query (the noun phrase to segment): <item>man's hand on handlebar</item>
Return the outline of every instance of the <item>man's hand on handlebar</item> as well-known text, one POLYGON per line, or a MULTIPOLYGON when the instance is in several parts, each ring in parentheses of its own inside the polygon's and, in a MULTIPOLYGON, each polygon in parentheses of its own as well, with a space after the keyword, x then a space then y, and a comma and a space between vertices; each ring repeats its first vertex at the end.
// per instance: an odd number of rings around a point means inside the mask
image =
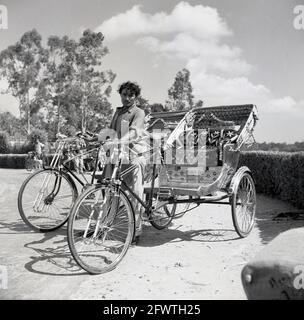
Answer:
POLYGON ((90 142, 94 142, 98 141, 98 136, 95 134, 88 131, 84 132, 79 132, 75 135, 78 137, 85 140, 85 141, 90 142))
POLYGON ((113 146, 116 147, 114 146, 123 145, 129 145, 130 143, 131 142, 123 139, 119 139, 115 138, 117 139, 108 139, 102 142, 101 143, 105 146, 103 147, 109 148, 113 146))

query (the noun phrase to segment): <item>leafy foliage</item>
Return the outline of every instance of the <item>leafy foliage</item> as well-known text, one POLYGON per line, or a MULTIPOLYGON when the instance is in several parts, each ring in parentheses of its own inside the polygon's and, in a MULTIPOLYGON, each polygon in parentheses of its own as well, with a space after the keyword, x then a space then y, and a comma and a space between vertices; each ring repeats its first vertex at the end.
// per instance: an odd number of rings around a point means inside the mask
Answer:
POLYGON ((260 143, 256 143, 249 149, 251 150, 270 151, 292 152, 297 152, 304 151, 304 141, 300 142, 296 142, 291 144, 285 143, 275 143, 271 142, 267 143, 267 142, 260 143))
POLYGON ((45 143, 47 142, 47 132, 46 132, 43 130, 38 129, 34 129, 28 137, 29 142, 30 142, 33 146, 38 138, 40 142, 45 143))
POLYGON ((161 104, 159 103, 155 103, 151 105, 150 104, 150 108, 151 112, 162 112, 166 111, 165 107, 161 104))
POLYGON ((0 53, 0 76, 7 79, 9 86, 8 91, 19 100, 21 123, 29 135, 33 127, 41 130, 45 129, 49 134, 49 140, 54 140, 56 135, 60 131, 67 133, 72 133, 81 129, 87 129, 92 130, 99 129, 110 121, 112 109, 108 99, 111 92, 111 84, 116 76, 111 70, 102 71, 101 67, 103 58, 109 51, 103 44, 104 37, 102 33, 85 30, 81 38, 77 41, 66 37, 50 36, 47 41, 46 49, 42 47, 42 38, 35 29, 25 33, 15 45, 10 46, 0 53))
POLYGON ((192 86, 190 80, 190 71, 184 68, 184 69, 178 72, 175 78, 174 82, 172 86, 168 91, 168 99, 166 103, 166 108, 173 111, 186 110, 190 110, 193 106, 193 99, 194 97, 192 93, 192 86))
POLYGON ((240 165, 246 165, 251 169, 256 184, 257 192, 263 193, 268 195, 275 196, 283 200, 287 201, 300 208, 304 208, 304 152, 293 153, 283 152, 250 151, 242 154, 240 160, 240 165))
POLYGON ((168 100, 166 101, 165 110, 168 111, 174 111, 189 110, 193 108, 199 108, 203 106, 203 101, 201 100, 194 102, 194 95, 192 94, 193 88, 192 90, 192 85, 190 81, 190 71, 185 68, 178 72, 175 78, 174 82, 172 86, 168 91, 168 100))
POLYGON ((4 112, 0 113, 0 126, 1 130, 6 132, 9 136, 13 136, 18 133, 20 132, 21 123, 20 119, 19 119, 11 114, 10 112, 4 112))
POLYGON ((27 129, 27 132, 30 133, 31 127, 30 118, 33 111, 33 100, 31 96, 37 89, 44 59, 45 59, 45 52, 41 44, 41 35, 34 29, 31 31, 24 33, 18 42, 4 50, 0 54, 0 75, 8 80, 8 90, 12 95, 18 99, 21 118, 27 129))

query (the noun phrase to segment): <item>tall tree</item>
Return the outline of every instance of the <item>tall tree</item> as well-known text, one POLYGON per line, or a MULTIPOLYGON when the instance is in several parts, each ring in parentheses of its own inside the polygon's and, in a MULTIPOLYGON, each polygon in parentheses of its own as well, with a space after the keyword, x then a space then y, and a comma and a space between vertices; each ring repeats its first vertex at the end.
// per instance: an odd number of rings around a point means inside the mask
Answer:
POLYGON ((104 37, 101 32, 96 33, 90 30, 85 30, 76 47, 76 58, 74 66, 75 70, 75 84, 81 93, 82 97, 81 102, 81 129, 85 130, 87 126, 87 117, 94 109, 96 112, 96 103, 91 104, 94 101, 99 100, 99 106, 98 111, 101 113, 107 113, 112 109, 108 110, 110 106, 107 100, 111 92, 111 84, 115 78, 116 75, 110 70, 106 71, 101 71, 102 58, 108 53, 108 49, 103 45, 104 37))
POLYGON ((89 30, 84 31, 82 37, 77 41, 70 39, 66 36, 62 37, 52 36, 48 38, 46 50, 41 46, 41 37, 35 29, 24 34, 18 42, 0 53, 0 76, 6 78, 8 82, 8 91, 18 98, 20 107, 20 117, 26 125, 28 134, 31 130, 31 126, 35 123, 35 127, 41 129, 46 127, 52 138, 64 127, 69 127, 70 132, 81 129, 85 130, 88 123, 95 128, 108 123, 112 113, 112 109, 108 99, 111 92, 111 85, 116 75, 110 70, 102 71, 102 60, 109 50, 103 45, 104 37, 100 32, 96 33, 89 30))
POLYGON ((31 129, 31 117, 32 97, 37 89, 41 72, 41 68, 44 58, 44 51, 41 44, 41 35, 34 29, 23 34, 20 41, 4 50, 0 54, 0 75, 8 80, 8 91, 19 100, 20 117, 26 125, 27 132, 30 133, 31 129))
POLYGON ((74 81, 75 75, 73 64, 75 61, 75 51, 77 45, 75 41, 70 39, 66 36, 61 38, 56 36, 49 36, 47 43, 47 61, 43 79, 38 91, 38 100, 44 101, 45 108, 47 109, 47 119, 48 127, 55 129, 57 127, 55 131, 58 133, 63 122, 62 115, 62 110, 65 106, 67 97, 70 93, 74 81))
POLYGON ((174 82, 172 86, 168 91, 168 99, 166 102, 166 108, 172 111, 187 110, 192 108, 194 104, 193 101, 194 96, 192 94, 192 86, 190 80, 190 71, 185 68, 178 72, 175 78, 174 82))
POLYGON ((61 131, 67 134, 72 134, 80 129, 85 130, 87 126, 92 131, 99 129, 107 124, 111 116, 112 110, 110 103, 107 100, 111 92, 111 84, 115 77, 112 71, 102 71, 101 67, 103 56, 109 52, 103 44, 104 36, 100 33, 95 33, 89 30, 85 30, 78 42, 65 36, 61 38, 56 36, 49 37, 47 44, 47 62, 44 74, 44 79, 38 91, 40 97, 44 102, 47 116, 47 127, 51 137, 55 138, 55 134, 61 131))
POLYGON ((166 111, 164 106, 162 104, 158 103, 153 103, 155 104, 150 105, 151 112, 164 112, 166 111))

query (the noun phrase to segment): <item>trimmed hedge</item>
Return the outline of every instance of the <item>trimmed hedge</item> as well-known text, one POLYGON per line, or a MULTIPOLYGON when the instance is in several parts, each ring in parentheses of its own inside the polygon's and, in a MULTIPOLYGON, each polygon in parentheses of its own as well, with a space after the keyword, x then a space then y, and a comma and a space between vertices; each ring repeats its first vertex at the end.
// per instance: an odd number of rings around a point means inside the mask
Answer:
POLYGON ((25 168, 25 161, 27 157, 27 154, 0 154, 0 168, 9 168, 20 169, 25 168))
POLYGON ((266 194, 267 195, 275 196, 282 200, 287 201, 299 208, 304 208, 304 152, 293 153, 281 152, 255 151, 250 152, 241 153, 240 162, 240 166, 245 165, 249 167, 253 174, 255 180, 257 192, 266 194))
MULTIPOLYGON (((279 152, 257 151, 242 152, 240 157, 239 166, 247 165, 252 172, 255 182, 257 192, 277 197, 285 201, 287 201, 300 208, 304 208, 304 152, 295 153, 279 152)), ((0 154, 0 168, 25 168, 25 160, 28 154, 0 154)), ((49 164, 52 156, 49 154, 48 158, 49 164)), ((71 169, 73 169, 73 162, 71 162, 71 169)))
MULTIPOLYGON (((27 154, 0 154, 0 168, 20 169, 24 169, 25 167, 25 162, 28 156, 27 154)), ((44 163, 46 166, 50 164, 52 159, 53 155, 49 154, 44 158, 44 163)), ((70 161, 67 165, 71 170, 74 170, 74 162, 70 161)))
MULTIPOLYGON (((27 154, 0 154, 0 168, 22 169, 26 168, 25 167, 25 163, 26 159, 28 156, 27 154)), ((45 159, 47 165, 51 162, 52 158, 52 155, 47 155, 47 159, 45 159)))

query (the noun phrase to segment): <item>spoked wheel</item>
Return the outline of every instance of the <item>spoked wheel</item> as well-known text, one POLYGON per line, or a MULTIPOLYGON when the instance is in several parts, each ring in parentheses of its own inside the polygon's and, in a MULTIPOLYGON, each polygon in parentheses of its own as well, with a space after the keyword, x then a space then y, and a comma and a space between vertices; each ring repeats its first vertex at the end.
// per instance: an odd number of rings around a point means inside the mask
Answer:
POLYGON ((161 230, 167 227, 171 222, 173 218, 176 211, 176 207, 177 207, 176 203, 171 204, 167 204, 167 203, 168 202, 160 200, 156 194, 153 198, 152 209, 149 216, 149 220, 152 226, 159 230, 161 230))
POLYGON ((251 231, 254 225, 255 216, 256 208, 256 193, 255 186, 254 182, 250 173, 245 171, 246 172, 241 173, 239 177, 235 182, 234 191, 230 199, 231 203, 233 223, 236 231, 240 237, 246 237, 251 231))
POLYGON ((74 206, 68 224, 68 242, 72 255, 79 266, 91 274, 98 274, 107 272, 115 268, 125 255, 132 241, 134 232, 134 214, 130 203, 123 190, 120 190, 119 195, 114 195, 109 186, 93 186, 80 196, 74 206))
POLYGON ((24 182, 19 190, 18 199, 18 206, 19 212, 24 222, 34 230, 43 232, 52 231, 62 226, 67 220, 71 209, 77 197, 77 190, 74 184, 69 177, 69 176, 64 173, 54 169, 44 169, 36 172, 30 175, 24 182))

